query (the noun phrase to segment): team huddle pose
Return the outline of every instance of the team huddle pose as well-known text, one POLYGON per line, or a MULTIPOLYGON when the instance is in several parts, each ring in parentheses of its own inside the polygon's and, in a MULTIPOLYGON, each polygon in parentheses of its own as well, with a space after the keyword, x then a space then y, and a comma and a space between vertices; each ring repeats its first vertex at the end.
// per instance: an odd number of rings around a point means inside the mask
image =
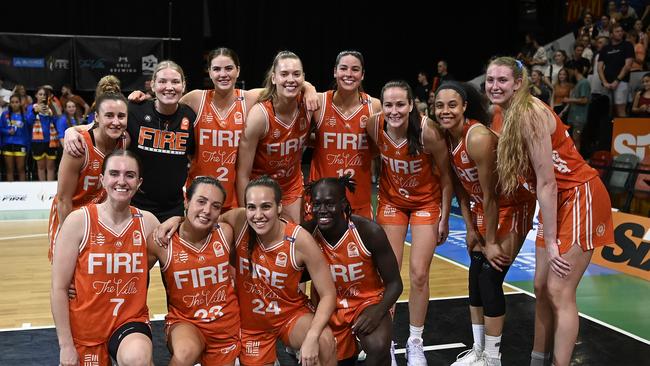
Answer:
POLYGON ((156 99, 146 101, 142 92, 133 92, 128 103, 115 87, 97 93, 94 125, 66 129, 57 195, 51 208, 49 232, 52 267, 52 310, 59 340, 61 365, 97 364, 152 365, 152 338, 146 299, 150 270, 158 262, 167 294, 166 338, 173 365, 274 365, 277 339, 294 350, 301 365, 354 365, 362 349, 368 365, 395 365, 392 316, 403 287, 400 271, 408 227, 412 235, 409 262, 409 335, 405 351, 409 366, 426 365, 423 337, 430 291, 429 272, 435 248, 446 241, 452 193, 458 196, 467 231, 469 306, 474 345, 458 356, 453 365, 501 365, 500 346, 506 311, 502 282, 531 228, 536 200, 540 207, 540 227, 536 244, 535 297, 535 336, 530 365, 568 365, 579 328, 575 292, 595 247, 614 242, 609 197, 596 172, 581 158, 561 121, 550 108, 529 93, 527 71, 519 61, 508 57, 495 58, 488 66, 485 91, 496 112, 490 115, 485 97, 468 84, 445 82, 435 92, 435 121, 418 115, 411 87, 404 81, 387 82, 378 100, 363 92, 364 58, 357 50, 339 53, 333 71, 336 88, 320 94, 306 81, 301 58, 288 50, 276 54, 262 88, 245 91, 234 87, 241 70, 236 52, 224 47, 210 52, 207 68, 215 89, 186 91, 183 69, 172 61, 159 62, 151 80, 156 99), (376 218, 371 209, 371 162, 376 155, 382 160, 376 218), (308 182, 304 186, 300 160, 307 144, 315 146, 308 182), (309 297, 303 283, 310 280, 309 297))

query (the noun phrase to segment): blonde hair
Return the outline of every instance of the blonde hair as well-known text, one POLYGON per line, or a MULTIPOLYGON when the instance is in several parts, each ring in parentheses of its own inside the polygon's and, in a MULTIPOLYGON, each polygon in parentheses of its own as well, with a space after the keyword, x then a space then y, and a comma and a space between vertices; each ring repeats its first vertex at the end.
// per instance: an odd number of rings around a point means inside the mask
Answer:
POLYGON ((302 64, 300 58, 294 53, 290 51, 280 51, 275 57, 271 67, 267 72, 263 85, 263 89, 258 99, 258 102, 261 102, 273 99, 277 92, 277 87, 272 82, 272 76, 280 60, 291 58, 298 60, 302 64))
POLYGON ((182 83, 185 84, 185 76, 183 70, 180 65, 179 66, 176 62, 169 60, 163 60, 157 64, 152 75, 152 82, 155 82, 157 75, 158 72, 164 69, 170 68, 171 69, 176 71, 180 74, 182 83))
POLYGON ((95 94, 95 98, 97 98, 103 94, 108 93, 121 93, 121 82, 116 76, 112 75, 106 75, 100 79, 96 87, 95 94))
POLYGON ((503 125, 497 149, 497 169, 501 191, 506 195, 510 195, 515 192, 519 184, 520 177, 527 177, 531 172, 530 161, 524 133, 532 138, 534 142, 538 141, 545 126, 544 118, 547 114, 544 105, 530 94, 528 72, 521 62, 511 57, 500 57, 491 61, 489 65, 505 66, 511 69, 515 80, 520 80, 522 84, 519 89, 515 91, 508 105, 503 108, 503 125))

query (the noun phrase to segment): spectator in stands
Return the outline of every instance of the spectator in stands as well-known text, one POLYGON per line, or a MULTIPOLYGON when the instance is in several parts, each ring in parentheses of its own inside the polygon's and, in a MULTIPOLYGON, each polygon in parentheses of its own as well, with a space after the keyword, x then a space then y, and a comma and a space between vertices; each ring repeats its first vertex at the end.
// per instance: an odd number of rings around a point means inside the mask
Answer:
POLYGON ((20 96, 23 107, 26 108, 30 105, 34 103, 32 97, 28 95, 24 86, 24 85, 20 84, 16 84, 13 89, 12 94, 16 94, 20 96))
POLYGON ((582 21, 583 25, 577 29, 575 38, 577 39, 584 35, 588 35, 590 38, 594 38, 597 36, 598 32, 597 26, 593 23, 593 17, 591 13, 585 13, 582 21))
POLYGON ((83 120, 77 113, 77 104, 72 100, 67 100, 65 105, 65 109, 63 114, 59 118, 57 122, 56 127, 58 133, 58 137, 61 143, 63 143, 65 132, 67 128, 83 124, 83 120))
POLYGON ((427 73, 424 71, 420 71, 417 78, 418 84, 414 90, 416 98, 419 102, 427 102, 428 98, 429 91, 432 90, 429 82, 427 73))
POLYGON ((46 84, 41 87, 45 89, 46 89, 48 94, 48 99, 55 114, 55 115, 60 116, 62 113, 63 108, 61 102, 54 92, 54 88, 50 85, 46 84))
POLYGON ((590 60, 584 57, 584 46, 580 43, 576 43, 574 46, 574 50, 573 57, 570 62, 578 63, 584 65, 588 70, 590 67, 590 60))
POLYGON ((540 70, 533 70, 531 74, 531 94, 538 98, 550 106, 550 100, 552 92, 543 80, 543 72, 540 70))
POLYGON ((52 181, 56 180, 56 165, 58 140, 56 128, 56 121, 58 117, 56 113, 56 107, 52 99, 52 95, 49 88, 42 86, 37 90, 35 103, 27 107, 27 117, 29 125, 31 128, 31 153, 33 158, 36 162, 39 181, 52 181))
POLYGON ((548 60, 545 48, 539 44, 536 38, 532 33, 528 33, 525 37, 525 42, 526 42, 524 46, 518 55, 517 58, 524 61, 525 64, 533 70, 544 70, 548 65, 548 60))
POLYGON ((610 36, 611 28, 611 24, 610 15, 608 14, 603 14, 599 23, 597 26, 598 31, 597 36, 596 38, 601 37, 605 37, 609 38, 610 36))
MULTIPOLYGON (((593 59, 594 53, 592 47, 593 47, 592 43, 592 39, 588 36, 587 35, 583 35, 576 41, 576 45, 581 45, 583 48, 582 57, 586 59, 591 63, 593 59)), ((594 42, 595 44, 595 39, 594 42)))
POLYGON ((25 167, 25 163, 30 136, 26 111, 20 101, 21 99, 19 95, 12 95, 10 99, 8 111, 2 113, 0 120, 0 132, 2 136, 2 153, 4 157, 7 181, 14 181, 16 173, 18 176, 18 181, 26 181, 25 167))
POLYGON ((155 98, 155 93, 152 88, 151 84, 151 80, 145 80, 144 85, 144 95, 145 93, 144 100, 152 99, 155 98))
POLYGON ((621 17, 618 21, 618 24, 621 24, 626 32, 632 29, 634 23, 638 17, 634 8, 630 7, 626 0, 621 0, 619 10, 621 17))
POLYGON ((636 92, 633 102, 632 106, 631 111, 634 116, 643 117, 650 117, 650 73, 646 73, 642 78, 642 89, 636 92))
POLYGON ((643 42, 647 50, 648 42, 648 37, 645 31, 644 30, 644 26, 642 20, 638 19, 634 22, 633 28, 633 32, 634 31, 638 34, 639 38, 639 42, 643 42))
POLYGON ((61 96, 60 100, 64 109, 68 101, 72 101, 76 106, 76 113, 78 119, 82 119, 86 117, 90 110, 90 106, 85 102, 83 98, 75 94, 73 94, 71 86, 65 83, 61 88, 61 96))
POLYGON ((630 67, 630 71, 642 71, 644 67, 644 63, 646 56, 646 45, 640 39, 639 32, 638 34, 636 30, 632 30, 627 33, 626 40, 631 43, 634 47, 634 58, 630 67))
POLYGON ((613 99, 614 109, 614 115, 617 117, 625 117, 628 92, 629 72, 631 66, 634 59, 634 48, 632 44, 623 39, 624 33, 621 24, 615 24, 612 29, 612 36, 610 44, 604 47, 599 53, 598 68, 599 77, 604 87, 610 96, 610 104, 613 99))
POLYGON ((557 115, 564 121, 566 121, 566 113, 568 105, 564 103, 565 98, 568 98, 573 88, 573 85, 570 80, 568 71, 563 67, 558 74, 558 78, 557 82, 553 86, 553 92, 551 100, 551 106, 557 115))
POLYGON ((440 85, 446 81, 451 80, 455 80, 453 76, 448 72, 448 62, 445 60, 440 60, 437 64, 437 75, 438 76, 434 77, 431 89, 435 91, 440 85))
POLYGON ((550 65, 545 74, 545 81, 551 89, 557 81, 559 72, 562 68, 568 59, 566 51, 559 49, 561 50, 556 50, 553 57, 553 61, 550 65))
POLYGON ((618 9, 616 2, 612 0, 608 2, 607 14, 609 15, 610 21, 610 27, 614 24, 618 24, 622 16, 618 9))
POLYGON ((4 109, 9 105, 10 101, 10 97, 12 96, 12 92, 9 90, 4 88, 3 85, 3 79, 0 78, 0 109, 4 109))
POLYGON ((584 63, 576 62, 568 62, 564 69, 568 72, 570 77, 575 81, 575 86, 571 92, 570 96, 563 99, 563 103, 568 106, 566 116, 564 120, 571 126, 571 135, 577 150, 580 151, 581 145, 581 139, 582 133, 587 122, 588 106, 589 100, 591 93, 591 88, 587 79, 585 78, 587 67, 584 63))
POLYGON ((592 94, 600 94, 605 95, 606 93, 602 84, 599 77, 598 68, 599 53, 609 42, 609 37, 599 36, 596 41, 594 52, 594 55, 591 66, 591 75, 589 75, 589 78, 591 86, 592 94))

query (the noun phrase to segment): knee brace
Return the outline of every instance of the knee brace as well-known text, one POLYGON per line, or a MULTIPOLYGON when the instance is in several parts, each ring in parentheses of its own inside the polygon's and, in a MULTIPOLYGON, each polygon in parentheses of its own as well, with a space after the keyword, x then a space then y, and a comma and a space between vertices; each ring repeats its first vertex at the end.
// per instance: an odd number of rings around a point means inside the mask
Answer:
POLYGON ((505 298, 502 286, 504 279, 510 266, 502 267, 503 271, 501 272, 496 270, 486 261, 485 261, 479 275, 479 285, 483 307, 483 312, 485 316, 494 317, 498 317, 505 314, 505 298))
POLYGON ((471 261, 469 270, 468 285, 469 297, 469 301, 470 305, 475 307, 479 307, 483 306, 479 284, 479 276, 482 269, 482 266, 485 261, 484 255, 480 252, 470 252, 470 257, 471 261))

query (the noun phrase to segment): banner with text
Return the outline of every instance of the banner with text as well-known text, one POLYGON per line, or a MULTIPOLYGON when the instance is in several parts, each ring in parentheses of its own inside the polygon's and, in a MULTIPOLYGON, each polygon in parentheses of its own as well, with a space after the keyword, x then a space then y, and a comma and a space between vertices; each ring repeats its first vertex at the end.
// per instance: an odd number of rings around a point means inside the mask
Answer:
POLYGON ((616 244, 598 248, 594 251, 592 262, 645 280, 650 282, 650 218, 618 212, 612 212, 613 218, 615 240, 616 244))
POLYGON ((650 118, 616 118, 614 122, 612 140, 612 153, 614 156, 626 153, 636 154, 642 162, 646 154, 650 154, 650 118))
POLYGON ((111 74, 116 76, 121 82, 122 90, 143 90, 145 80, 150 79, 157 64, 162 59, 163 51, 163 39, 110 38, 99 38, 85 37, 75 39, 76 85, 77 90, 83 90, 90 91, 95 90, 97 83, 103 76, 111 74))
POLYGON ((49 181, 47 182, 0 182, 0 211, 42 210, 49 210, 51 206, 54 197, 57 191, 57 181, 49 181))
POLYGON ((0 34, 0 76, 5 82, 4 87, 8 89, 17 84, 22 84, 29 90, 33 90, 42 85, 47 84, 51 85, 57 90, 63 84, 72 84, 72 37, 33 35, 0 34))

